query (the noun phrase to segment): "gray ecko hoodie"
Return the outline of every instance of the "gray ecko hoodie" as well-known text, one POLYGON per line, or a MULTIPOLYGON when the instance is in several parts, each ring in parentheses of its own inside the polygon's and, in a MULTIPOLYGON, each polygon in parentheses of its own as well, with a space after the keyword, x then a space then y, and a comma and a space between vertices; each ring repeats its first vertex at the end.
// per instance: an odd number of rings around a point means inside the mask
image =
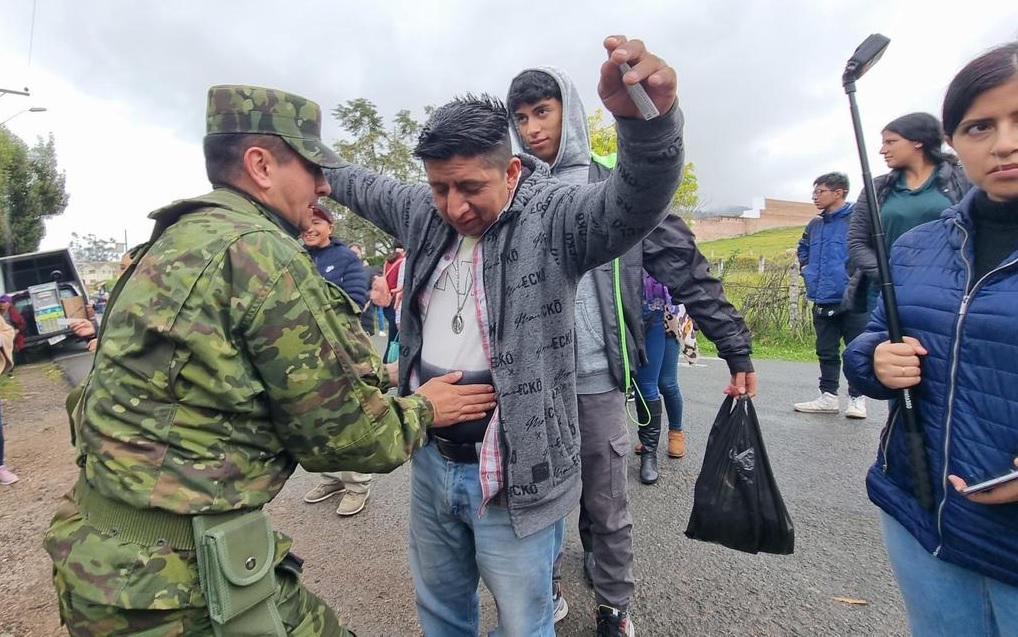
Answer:
MULTIPOLYGON (((482 331, 489 340, 492 376, 499 400, 499 420, 490 424, 488 435, 497 435, 504 465, 502 492, 516 535, 525 538, 564 517, 579 504, 580 489, 573 318, 576 284, 583 273, 628 251, 659 224, 681 176, 682 116, 678 105, 654 120, 619 119, 619 163, 606 181, 587 185, 569 184, 553 179, 546 164, 523 154, 524 175, 508 208, 484 234, 478 247, 482 252, 484 320, 482 331)), ((427 184, 407 184, 352 165, 325 171, 333 199, 410 246, 406 263, 403 322, 400 332, 399 394, 411 394, 410 373, 420 361, 424 332, 419 297, 446 250, 458 240, 457 232, 442 219, 427 184)))
MULTIPOLYGON (((578 394, 598 394, 616 389, 617 384, 611 373, 605 342, 606 337, 601 307, 595 286, 593 272, 587 272, 578 283, 574 307, 576 344, 576 390, 578 394)), ((553 78, 558 85, 562 96, 562 126, 558 152, 551 166, 551 172, 554 177, 567 183, 586 184, 590 179, 591 145, 586 113, 577 89, 569 77, 556 68, 544 66, 524 69, 520 74, 530 71, 541 72, 553 78)), ((526 152, 531 151, 514 124, 510 129, 515 143, 526 152)))

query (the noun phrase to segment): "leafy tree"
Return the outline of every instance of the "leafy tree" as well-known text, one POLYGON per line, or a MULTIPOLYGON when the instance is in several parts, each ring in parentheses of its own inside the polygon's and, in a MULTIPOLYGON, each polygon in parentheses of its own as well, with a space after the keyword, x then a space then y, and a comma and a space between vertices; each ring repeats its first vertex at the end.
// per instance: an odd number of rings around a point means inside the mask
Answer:
MULTIPOLYGON (((357 98, 341 104, 331 112, 349 138, 337 142, 334 146, 340 156, 349 161, 376 171, 384 175, 408 182, 424 181, 425 176, 422 165, 413 155, 413 149, 422 127, 412 116, 409 110, 401 110, 393 117, 391 125, 387 127, 374 104, 367 99, 357 98)), ((392 251, 394 240, 371 224, 361 219, 345 208, 329 202, 336 215, 335 233, 348 243, 361 243, 370 260, 377 255, 385 255, 392 251)), ((431 109, 426 107, 425 112, 430 113, 431 109)))
POLYGON ((604 156, 616 152, 617 146, 617 133, 613 121, 605 121, 604 111, 598 107, 593 114, 587 116, 588 127, 591 143, 591 148, 594 153, 604 156))
MULTIPOLYGON (((671 205, 673 211, 688 221, 703 204, 698 193, 698 182, 695 172, 695 165, 691 162, 687 162, 684 167, 682 180, 672 200, 671 205)), ((613 122, 606 121, 603 110, 599 107, 592 115, 588 115, 588 126, 590 135, 592 151, 600 156, 609 155, 617 151, 617 133, 613 122)))
POLYGON ((72 232, 69 248, 73 259, 76 263, 95 262, 106 262, 119 260, 121 249, 115 238, 101 238, 91 234, 82 236, 72 232))
POLYGON ((45 231, 43 219, 62 214, 68 203, 64 172, 58 169, 53 135, 44 142, 41 138, 31 147, 4 127, 0 127, 0 254, 10 255, 36 251, 45 231))

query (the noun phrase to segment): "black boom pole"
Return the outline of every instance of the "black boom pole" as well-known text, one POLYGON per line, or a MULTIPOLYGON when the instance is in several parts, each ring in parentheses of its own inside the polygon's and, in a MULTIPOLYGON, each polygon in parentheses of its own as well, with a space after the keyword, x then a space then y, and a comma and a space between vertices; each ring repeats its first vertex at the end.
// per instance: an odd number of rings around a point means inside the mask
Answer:
MULTIPOLYGON (((862 170, 863 185, 869 204, 869 213, 873 230, 872 239, 877 259, 880 287, 890 340, 895 343, 903 342, 902 333, 880 216, 879 206, 866 154, 862 126, 855 94, 855 81, 861 78, 880 58, 891 40, 880 34, 872 34, 856 49, 846 66, 843 76, 843 86, 848 97, 862 170)), ((913 481, 914 495, 923 508, 929 510, 933 508, 933 493, 922 433, 915 408, 912 389, 903 389, 900 393, 900 405, 913 481)))

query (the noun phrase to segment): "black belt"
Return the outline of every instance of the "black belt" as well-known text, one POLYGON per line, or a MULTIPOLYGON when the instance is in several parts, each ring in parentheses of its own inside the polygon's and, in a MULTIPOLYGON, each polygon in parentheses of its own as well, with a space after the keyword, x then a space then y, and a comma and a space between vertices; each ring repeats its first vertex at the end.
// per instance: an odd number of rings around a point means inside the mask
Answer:
POLYGON ((476 443, 459 443, 450 441, 429 433, 429 439, 435 446, 439 453, 448 461, 466 464, 479 464, 479 459, 476 447, 476 443))

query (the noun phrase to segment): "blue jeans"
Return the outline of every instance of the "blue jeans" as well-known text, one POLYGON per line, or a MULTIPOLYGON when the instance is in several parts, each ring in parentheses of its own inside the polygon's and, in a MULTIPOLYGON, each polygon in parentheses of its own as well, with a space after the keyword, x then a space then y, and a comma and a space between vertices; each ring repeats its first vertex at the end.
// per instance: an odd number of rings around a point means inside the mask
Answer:
POLYGON ((677 375, 680 346, 676 339, 666 335, 664 329, 663 310, 648 313, 644 319, 647 363, 636 370, 636 382, 644 401, 653 401, 663 397, 664 408, 667 412, 669 430, 682 430, 683 401, 678 382, 677 375))
POLYGON ((889 515, 881 513, 885 547, 905 604, 911 633, 916 637, 966 635, 994 637, 1008 635, 1018 635, 1018 589, 965 568, 948 563, 929 554, 905 528, 889 515))
POLYGON ((489 504, 483 516, 477 517, 482 498, 477 464, 454 463, 443 458, 433 444, 428 444, 413 456, 411 471, 411 492, 409 538, 410 565, 415 587, 418 616, 426 637, 477 636, 479 629, 479 609, 478 584, 481 578, 496 600, 499 627, 489 635, 511 637, 554 637, 552 590, 552 569, 564 530, 564 521, 560 520, 536 533, 521 539, 514 534, 506 507, 489 504))

